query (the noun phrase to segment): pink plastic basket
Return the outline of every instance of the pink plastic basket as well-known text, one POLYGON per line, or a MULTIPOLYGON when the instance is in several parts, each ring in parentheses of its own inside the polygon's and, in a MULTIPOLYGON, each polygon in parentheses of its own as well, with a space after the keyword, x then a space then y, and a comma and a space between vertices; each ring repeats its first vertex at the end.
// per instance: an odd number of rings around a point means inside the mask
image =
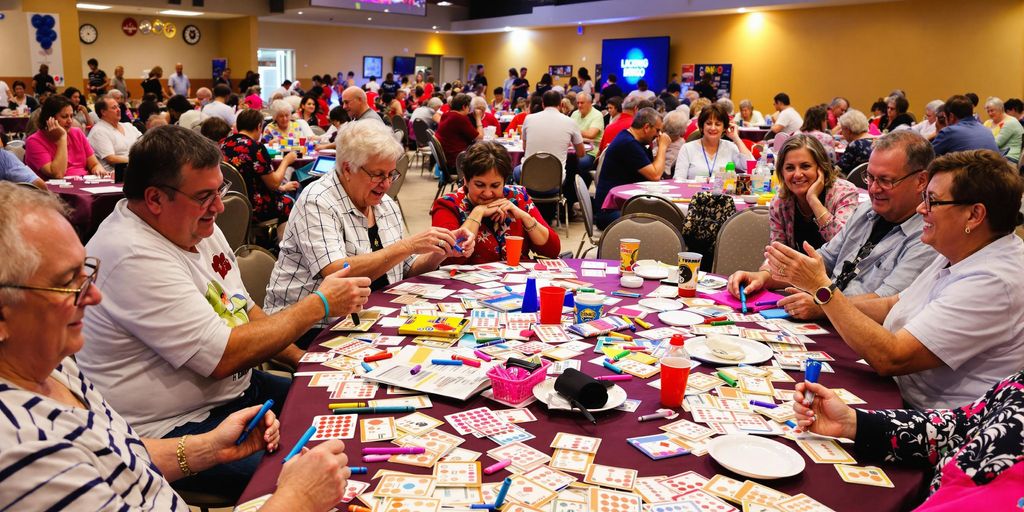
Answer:
POLYGON ((500 374, 497 366, 491 368, 487 374, 492 384, 494 398, 500 400, 513 404, 517 404, 526 400, 532 396, 532 389, 545 380, 547 373, 547 368, 551 365, 550 361, 542 360, 542 367, 526 377, 518 380, 506 378, 500 374))

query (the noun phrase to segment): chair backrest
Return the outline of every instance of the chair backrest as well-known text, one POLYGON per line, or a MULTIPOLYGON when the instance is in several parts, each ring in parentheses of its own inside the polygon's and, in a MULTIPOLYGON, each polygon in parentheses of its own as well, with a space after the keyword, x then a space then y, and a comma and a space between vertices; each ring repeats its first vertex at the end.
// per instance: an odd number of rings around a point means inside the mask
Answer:
POLYGON ((405 180, 409 165, 409 158, 408 154, 403 154, 397 162, 396 169, 400 174, 397 180, 392 182, 386 194, 393 199, 397 199, 405 180))
POLYGON ((692 197, 682 232, 686 245, 694 252, 699 252, 704 256, 701 262, 701 269, 707 271, 711 269, 714 261, 714 251, 718 233, 722 225, 736 212, 735 203, 732 197, 721 194, 713 194, 709 192, 699 192, 692 197))
POLYGON ((594 183, 598 183, 599 178, 602 171, 606 152, 601 152, 598 159, 595 169, 594 180, 593 178, 594 183))
POLYGON ((216 223, 220 228, 232 250, 247 243, 252 213, 251 207, 247 197, 236 191, 229 191, 223 199, 224 211, 216 217, 216 223))
POLYGON ((860 189, 868 189, 864 176, 868 166, 868 162, 865 162, 852 169, 846 179, 860 189))
POLYGON ((309 126, 313 134, 317 136, 321 136, 325 134, 325 130, 319 126, 314 124, 314 125, 309 126))
POLYGON ((408 135, 408 124, 406 120, 402 115, 396 115, 391 117, 391 125, 394 130, 398 130, 402 131, 403 135, 408 135))
POLYGON ((738 270, 750 270, 759 268, 764 259, 764 249, 768 244, 770 236, 769 208, 765 206, 755 206, 739 212, 728 219, 720 228, 715 246, 714 258, 712 272, 723 275, 729 275, 738 270))
POLYGON ((262 307, 265 299, 267 287, 276 263, 274 255, 264 248, 254 245, 242 245, 234 250, 244 286, 256 305, 262 307))
POLYGON ((11 149, 21 147, 19 148, 24 148, 25 146, 25 141, 20 139, 16 139, 14 140, 10 140, 6 145, 7 149, 11 149))
POLYGON ((19 161, 24 162, 25 154, 26 150, 25 150, 24 146, 16 146, 8 145, 7 149, 19 159, 19 161))
POLYGON ((690 133, 690 135, 686 137, 686 142, 691 142, 700 139, 702 136, 702 130, 698 129, 694 131, 690 133))
POLYGON ((434 133, 430 133, 428 140, 432 154, 439 167, 443 173, 448 174, 449 170, 445 155, 440 142, 434 133))
POLYGON ((623 216, 611 223, 604 231, 598 244, 598 259, 619 259, 619 240, 625 238, 640 239, 639 259, 652 259, 675 266, 678 262, 678 253, 685 250, 685 245, 679 231, 663 219, 645 213, 637 213, 623 216))
POLYGON ((249 196, 246 183, 242 175, 238 169, 231 164, 225 161, 221 161, 220 167, 222 172, 223 178, 231 182, 230 190, 241 193, 248 201, 249 196))
POLYGON ((430 137, 428 133, 429 127, 428 123, 422 118, 413 119, 413 131, 418 147, 424 147, 428 145, 430 137))
POLYGON ((525 159, 522 165, 521 181, 523 186, 530 192, 546 192, 560 188, 562 179, 562 163, 555 155, 544 152, 538 152, 525 159))
POLYGON ((681 231, 685 223, 685 217, 679 207, 671 201, 663 197, 649 194, 639 194, 628 199, 623 205, 621 209, 622 216, 632 213, 648 213, 664 219, 681 231))
POLYGON ((577 196, 584 219, 584 225, 587 235, 592 239, 594 235, 593 205, 589 195, 588 188, 585 182, 581 176, 575 175, 575 188, 577 196))

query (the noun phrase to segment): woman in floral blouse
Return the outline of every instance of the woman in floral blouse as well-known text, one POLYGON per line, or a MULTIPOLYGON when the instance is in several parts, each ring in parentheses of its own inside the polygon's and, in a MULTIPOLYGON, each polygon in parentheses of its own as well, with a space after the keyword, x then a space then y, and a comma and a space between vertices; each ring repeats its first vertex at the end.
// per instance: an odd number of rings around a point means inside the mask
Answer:
POLYGON ((847 407, 833 391, 818 384, 800 383, 796 385, 794 410, 800 428, 819 434, 854 439, 859 454, 892 462, 933 466, 935 470, 929 488, 930 495, 917 511, 958 510, 1018 510, 1024 497, 1024 370, 994 385, 984 396, 969 405, 951 409, 862 411, 847 407), (809 408, 803 398, 806 389, 816 396, 809 408))
POLYGON ((276 170, 272 166, 272 160, 264 144, 259 140, 262 115, 259 111, 249 109, 239 114, 236 120, 237 133, 227 137, 221 146, 225 161, 238 169, 245 181, 253 211, 254 221, 261 222, 277 218, 280 222, 278 230, 282 233, 294 201, 285 193, 297 190, 299 183, 284 180, 286 169, 296 160, 296 152, 286 153, 276 170))
POLYGON ((512 166, 507 150, 496 142, 482 141, 469 146, 464 155, 463 170, 466 185, 436 200, 431 210, 433 226, 454 230, 463 227, 476 236, 476 246, 470 258, 450 258, 443 263, 468 263, 473 264, 499 261, 506 259, 505 242, 507 236, 520 236, 524 238, 522 253, 524 257, 532 250, 539 255, 551 258, 557 257, 560 251, 560 241, 553 229, 549 227, 523 187, 508 184, 512 175, 512 166))
POLYGON ((852 183, 837 177, 837 173, 822 144, 813 136, 798 133, 787 140, 779 153, 775 171, 780 185, 778 194, 771 202, 769 215, 771 224, 770 239, 794 248, 802 248, 805 240, 817 249, 837 234, 844 226, 858 205, 858 191, 852 183))

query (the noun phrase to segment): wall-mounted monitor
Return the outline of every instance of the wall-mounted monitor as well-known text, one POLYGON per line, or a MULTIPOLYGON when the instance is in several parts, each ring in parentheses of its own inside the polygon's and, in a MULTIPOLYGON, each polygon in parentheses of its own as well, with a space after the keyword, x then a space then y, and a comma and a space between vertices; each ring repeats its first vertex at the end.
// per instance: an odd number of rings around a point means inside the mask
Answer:
POLYGON ((416 60, 415 57, 411 57, 395 56, 393 60, 393 72, 396 76, 411 75, 415 73, 415 64, 416 60))
POLYGON ((668 78, 668 63, 670 39, 668 36, 619 39, 604 39, 602 45, 602 73, 605 80, 611 73, 617 76, 617 83, 625 93, 637 89, 637 83, 642 79, 646 81, 649 89, 657 94, 666 87, 668 78))
POLYGON ((369 79, 370 77, 374 77, 378 79, 382 79, 383 65, 383 58, 380 56, 363 56, 363 78, 369 79))

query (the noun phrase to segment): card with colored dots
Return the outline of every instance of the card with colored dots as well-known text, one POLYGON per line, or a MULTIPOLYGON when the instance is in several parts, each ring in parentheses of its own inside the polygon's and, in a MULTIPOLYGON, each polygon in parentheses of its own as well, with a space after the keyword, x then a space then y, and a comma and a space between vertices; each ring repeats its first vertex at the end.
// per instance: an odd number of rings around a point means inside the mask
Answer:
POLYGON ((850 483, 891 488, 895 486, 885 473, 880 468, 872 466, 862 467, 840 464, 836 464, 835 467, 844 481, 850 483))
POLYGON ((602 440, 600 438, 583 436, 562 432, 557 433, 550 446, 553 448, 578 451, 593 454, 597 452, 602 440))
POLYGON ((436 481, 433 476, 419 475, 388 474, 382 477, 373 493, 374 497, 426 497, 431 495, 436 481))
POLYGON ((625 490, 632 490, 638 474, 638 470, 597 464, 591 464, 584 476, 584 482, 602 486, 625 490))
POLYGON ((479 461, 469 462, 447 462, 439 461, 434 467, 434 475, 436 478, 436 484, 440 486, 479 486, 482 482, 482 475, 481 466, 479 461))
POLYGON ((441 500, 433 498, 421 497, 396 497, 385 501, 383 508, 377 510, 381 512, 436 512, 440 510, 441 506, 441 500))
POLYGON ((358 414, 342 414, 340 415, 327 415, 315 416, 313 419, 313 425, 317 427, 315 435, 309 441, 316 441, 336 439, 349 439, 353 438, 355 434, 358 414))
POLYGON ((642 509, 642 500, 636 494, 605 489, 598 487, 594 487, 589 490, 589 505, 588 512, 640 512, 642 509))

